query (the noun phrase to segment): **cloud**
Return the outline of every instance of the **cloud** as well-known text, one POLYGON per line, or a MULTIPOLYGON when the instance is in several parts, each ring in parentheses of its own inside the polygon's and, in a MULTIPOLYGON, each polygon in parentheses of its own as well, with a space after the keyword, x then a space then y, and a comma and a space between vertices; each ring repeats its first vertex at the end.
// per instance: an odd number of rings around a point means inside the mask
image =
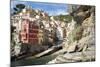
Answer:
POLYGON ((61 10, 60 10, 56 12, 56 15, 67 15, 68 14, 67 11, 61 10))
POLYGON ((63 11, 54 11, 56 12, 53 11, 48 14, 50 15, 55 15, 53 16, 58 15, 68 15, 70 13, 63 11))

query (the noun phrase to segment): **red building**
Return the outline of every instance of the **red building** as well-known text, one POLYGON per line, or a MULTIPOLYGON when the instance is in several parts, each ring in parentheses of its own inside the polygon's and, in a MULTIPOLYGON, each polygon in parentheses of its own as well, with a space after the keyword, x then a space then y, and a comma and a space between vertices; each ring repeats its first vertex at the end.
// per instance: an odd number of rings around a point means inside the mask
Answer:
POLYGON ((34 21, 24 20, 21 25, 22 29, 21 30, 21 42, 31 44, 37 44, 39 40, 38 39, 39 27, 36 23, 32 22, 34 21))

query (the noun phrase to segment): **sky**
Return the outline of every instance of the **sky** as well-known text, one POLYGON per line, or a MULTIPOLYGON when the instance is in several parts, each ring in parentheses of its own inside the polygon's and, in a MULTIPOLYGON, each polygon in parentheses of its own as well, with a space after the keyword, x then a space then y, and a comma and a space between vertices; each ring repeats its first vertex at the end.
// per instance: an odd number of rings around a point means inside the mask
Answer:
POLYGON ((17 5, 15 4, 24 4, 25 6, 29 6, 33 8, 33 9, 37 9, 42 10, 47 13, 48 13, 48 15, 52 16, 53 15, 54 16, 59 15, 63 14, 62 15, 68 14, 68 10, 67 12, 68 8, 68 5, 67 4, 59 3, 60 4, 56 3, 47 3, 39 2, 27 1, 28 2, 24 1, 11 1, 11 12, 13 12, 13 8, 17 5))

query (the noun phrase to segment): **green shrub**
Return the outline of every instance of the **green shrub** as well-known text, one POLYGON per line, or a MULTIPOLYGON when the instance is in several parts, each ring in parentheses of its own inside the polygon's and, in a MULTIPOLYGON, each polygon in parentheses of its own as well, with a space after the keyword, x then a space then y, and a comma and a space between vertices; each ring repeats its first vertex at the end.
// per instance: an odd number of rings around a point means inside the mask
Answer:
POLYGON ((73 36, 74 40, 78 40, 82 38, 83 29, 82 26, 78 26, 73 32, 73 36))
POLYGON ((59 16, 54 16, 54 19, 57 20, 63 21, 67 23, 70 22, 71 22, 72 18, 72 16, 68 15, 57 15, 59 16))
POLYGON ((73 42, 82 38, 83 29, 82 26, 78 26, 71 32, 70 32, 68 36, 69 44, 73 42))

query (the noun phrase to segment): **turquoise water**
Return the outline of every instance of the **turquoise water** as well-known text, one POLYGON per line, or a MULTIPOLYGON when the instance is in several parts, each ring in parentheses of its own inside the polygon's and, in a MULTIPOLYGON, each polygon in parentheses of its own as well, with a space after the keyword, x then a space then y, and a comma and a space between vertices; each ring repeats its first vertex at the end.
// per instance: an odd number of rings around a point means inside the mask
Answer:
POLYGON ((13 61, 11 64, 12 67, 17 66, 21 66, 34 65, 42 65, 47 63, 52 60, 57 56, 55 55, 56 56, 47 55, 49 56, 45 56, 38 58, 31 58, 27 59, 29 58, 16 61, 13 61))
MULTIPOLYGON (((41 65, 46 64, 50 61, 57 57, 57 55, 46 55, 48 56, 44 56, 39 58, 31 58, 23 59, 16 61, 11 62, 11 66, 13 67, 17 66, 21 66, 34 65, 41 65)), ((56 41, 56 45, 58 45, 62 43, 62 41, 58 41, 57 43, 56 41)))

